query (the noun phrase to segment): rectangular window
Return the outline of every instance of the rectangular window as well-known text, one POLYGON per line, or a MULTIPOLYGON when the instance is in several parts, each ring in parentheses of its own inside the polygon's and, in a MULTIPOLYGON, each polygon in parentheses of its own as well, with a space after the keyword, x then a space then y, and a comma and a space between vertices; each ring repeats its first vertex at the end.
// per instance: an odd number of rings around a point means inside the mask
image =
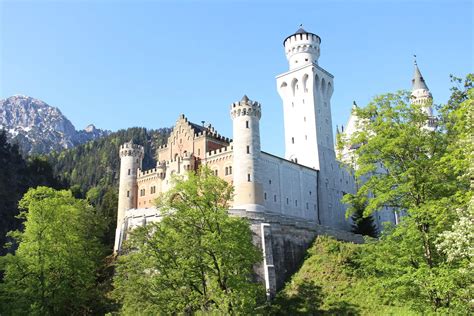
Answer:
POLYGON ((232 174, 232 166, 229 166, 229 174, 232 174))
POLYGON ((246 121, 246 128, 249 128, 249 121, 246 121))
POLYGON ((250 154, 250 148, 248 145, 246 149, 247 149, 247 154, 250 154))
POLYGON ((295 205, 297 208, 298 204, 297 200, 295 200, 295 201, 295 205))
POLYGON ((228 167, 225 167, 225 174, 227 177, 228 173, 228 167))
POLYGON ((267 200, 267 193, 265 191, 264 195, 264 199, 267 200))
POLYGON ((128 175, 132 174, 131 173, 131 169, 128 169, 128 175))
POLYGON ((127 197, 130 197, 130 191, 127 191, 127 197))
POLYGON ((274 202, 276 202, 276 195, 274 195, 274 202))
POLYGON ((248 175, 247 179, 248 177, 248 182, 251 182, 251 176, 249 173, 248 175))
POLYGON ((291 138, 292 144, 294 144, 294 137, 291 138))
POLYGON ((286 203, 289 204, 289 198, 286 198, 286 203))

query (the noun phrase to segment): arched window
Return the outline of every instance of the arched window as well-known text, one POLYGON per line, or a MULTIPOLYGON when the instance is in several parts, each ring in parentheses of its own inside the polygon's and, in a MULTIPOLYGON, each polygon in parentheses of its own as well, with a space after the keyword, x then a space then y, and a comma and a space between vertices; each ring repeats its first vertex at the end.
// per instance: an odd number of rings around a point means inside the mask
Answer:
POLYGON ((297 89, 298 83, 298 81, 295 77, 292 81, 291 85, 293 96, 294 96, 297 89))

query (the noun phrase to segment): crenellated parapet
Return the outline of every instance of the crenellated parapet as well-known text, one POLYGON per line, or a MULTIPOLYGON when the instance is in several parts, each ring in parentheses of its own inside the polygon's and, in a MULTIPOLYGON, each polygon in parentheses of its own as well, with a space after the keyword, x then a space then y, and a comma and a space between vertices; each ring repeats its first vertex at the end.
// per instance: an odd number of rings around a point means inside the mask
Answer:
POLYGON ((302 27, 293 34, 289 36, 284 40, 283 44, 285 48, 286 57, 290 64, 290 69, 296 68, 302 66, 306 64, 311 63, 317 64, 320 54, 320 47, 321 39, 318 35, 305 31, 302 27))
POLYGON ((242 101, 232 103, 230 107, 230 113, 233 120, 237 117, 244 116, 254 116, 258 118, 259 120, 261 117, 261 105, 259 102, 250 100, 245 94, 244 97, 240 100, 242 101))
POLYGON ((220 155, 224 153, 231 153, 233 150, 233 146, 232 144, 228 146, 227 146, 214 150, 210 151, 206 153, 206 158, 212 158, 216 156, 220 155))
POLYGON ((136 157, 140 159, 143 159, 144 155, 144 147, 140 145, 132 143, 133 142, 127 142, 120 146, 119 153, 120 158, 126 157, 127 156, 131 156, 136 157))

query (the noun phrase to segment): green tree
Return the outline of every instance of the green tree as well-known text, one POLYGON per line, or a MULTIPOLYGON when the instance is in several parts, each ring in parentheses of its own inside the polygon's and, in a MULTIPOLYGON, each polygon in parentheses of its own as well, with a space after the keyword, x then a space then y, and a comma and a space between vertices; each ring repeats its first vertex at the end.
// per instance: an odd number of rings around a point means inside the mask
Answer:
POLYGON ((92 307, 99 293, 95 290, 96 272, 100 263, 100 258, 103 250, 99 241, 101 232, 103 228, 92 207, 83 200, 74 199, 70 191, 58 191, 45 187, 38 187, 27 192, 20 202, 20 207, 24 210, 19 214, 24 221, 24 232, 16 231, 9 234, 20 243, 15 255, 9 254, 1 258, 0 266, 4 274, 3 283, 0 284, 0 315, 55 315, 84 314, 92 312, 92 307))
POLYGON ((459 125, 464 126, 469 118, 465 114, 466 108, 459 105, 465 102, 461 93, 454 94, 449 103, 439 108, 438 127, 433 131, 424 128, 428 118, 423 112, 420 105, 411 104, 409 93, 401 92, 393 94, 388 94, 377 97, 365 107, 357 109, 357 114, 364 122, 363 130, 357 133, 348 141, 361 145, 356 151, 357 177, 359 181, 359 188, 356 194, 349 194, 344 197, 345 202, 358 201, 369 196, 364 215, 368 215, 386 206, 406 214, 399 225, 384 232, 380 242, 370 243, 360 260, 363 272, 380 277, 380 281, 384 286, 386 296, 395 301, 403 301, 416 310, 459 311, 466 312, 470 296, 469 285, 472 281, 472 274, 467 272, 465 261, 448 261, 446 255, 438 250, 436 245, 441 234, 451 228, 456 219, 456 209, 460 208, 465 209, 470 198, 469 177, 465 176, 469 163, 466 151, 455 145, 459 142, 461 133, 456 130, 459 125))
POLYGON ((352 214, 351 219, 353 223, 352 226, 352 232, 363 235, 373 237, 378 237, 378 232, 371 214, 367 215, 364 215, 364 211, 366 207, 367 203, 367 197, 357 197, 351 196, 352 198, 349 203, 348 213, 352 214))
POLYGON ((252 243, 252 235, 248 222, 243 219, 229 216, 227 212, 233 193, 232 186, 223 180, 215 177, 209 169, 203 167, 198 173, 189 172, 186 179, 176 178, 173 188, 156 203, 164 216, 159 223, 151 223, 132 232, 126 248, 126 254, 119 257, 114 282, 115 287, 114 295, 123 304, 122 313, 135 315, 138 310, 145 314, 154 314, 191 313, 201 311, 223 313, 223 314, 249 312, 254 308, 259 297, 264 298, 262 286, 254 282, 252 266, 261 260, 261 253, 252 243))
MULTIPOLYGON (((36 157, 25 159, 20 153, 17 145, 12 145, 7 142, 6 132, 0 129, 0 255, 3 255, 8 251, 4 246, 6 242, 11 242, 12 240, 6 236, 7 232, 12 230, 16 230, 21 227, 22 221, 15 217, 19 214, 18 205, 19 201, 28 188, 40 185, 49 186, 56 188, 62 188, 65 186, 53 176, 53 172, 51 166, 43 159, 36 157)), ((16 247, 10 247, 9 251, 12 252, 16 247)))

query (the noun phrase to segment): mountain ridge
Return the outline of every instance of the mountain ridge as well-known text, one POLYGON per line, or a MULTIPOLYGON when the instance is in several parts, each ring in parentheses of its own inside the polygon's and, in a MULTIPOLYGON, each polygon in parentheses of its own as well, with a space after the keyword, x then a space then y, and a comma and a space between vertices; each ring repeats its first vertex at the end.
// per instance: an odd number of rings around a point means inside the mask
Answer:
POLYGON ((59 108, 51 106, 44 101, 28 96, 18 94, 7 98, 0 100, 0 129, 5 129, 9 143, 17 143, 22 154, 44 154, 71 148, 88 141, 97 139, 104 136, 109 135, 111 131, 96 128, 93 124, 89 124, 84 130, 77 130, 68 118, 61 112, 59 108))

